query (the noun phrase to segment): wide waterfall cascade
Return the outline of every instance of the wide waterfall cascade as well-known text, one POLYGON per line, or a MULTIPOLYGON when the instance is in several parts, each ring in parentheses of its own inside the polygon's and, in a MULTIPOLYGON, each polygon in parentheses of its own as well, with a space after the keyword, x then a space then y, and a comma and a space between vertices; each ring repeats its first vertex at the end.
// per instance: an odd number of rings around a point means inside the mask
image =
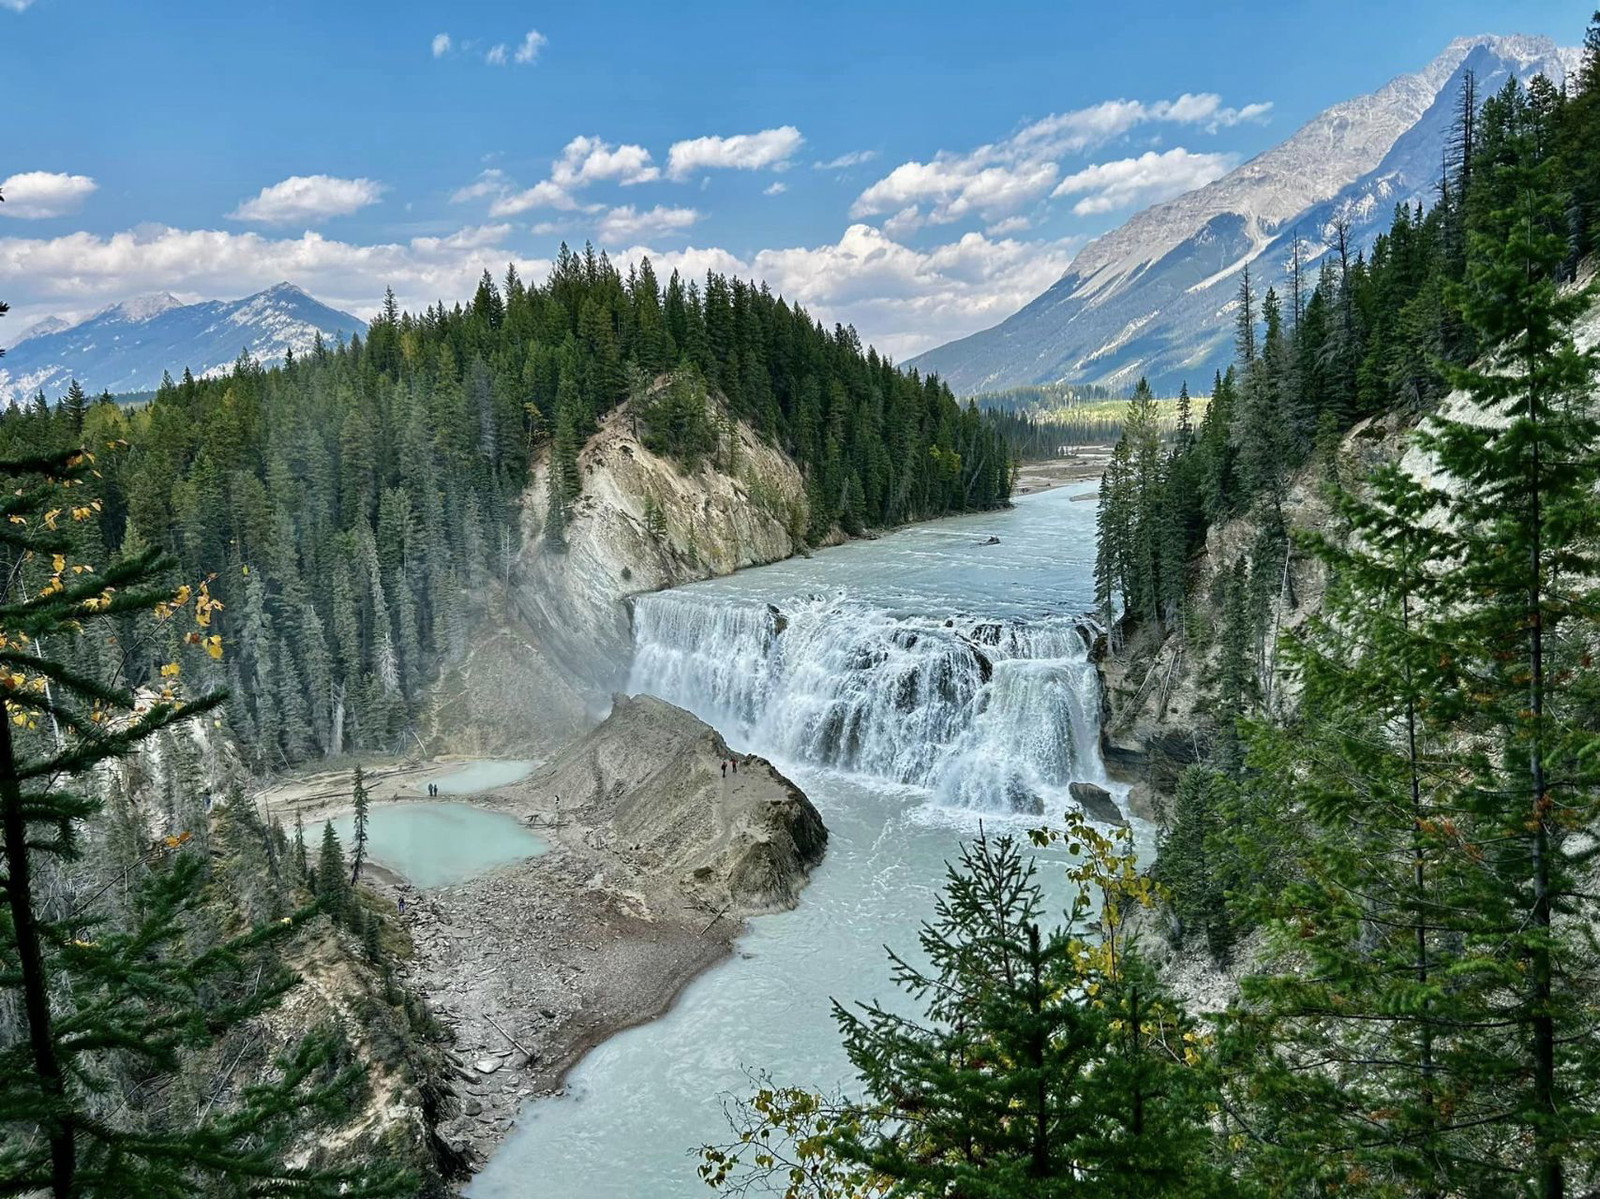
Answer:
MULTIPOLYGON (((689 986, 667 1015, 599 1045, 569 1077, 564 1097, 536 1100, 467 1194, 479 1199, 704 1199, 690 1149, 728 1136, 722 1098, 750 1091, 749 1070, 770 1070, 778 1083, 854 1090, 854 1076, 831 1015, 833 1000, 895 999, 885 945, 913 954, 959 846, 982 826, 1021 835, 1068 810, 1059 790, 1067 779, 1099 779, 1097 685, 1076 614, 1094 605, 1095 490, 1091 481, 1019 499, 1013 509, 934 522, 634 600, 632 685, 695 711, 737 747, 775 758, 815 803, 830 832, 828 851, 795 909, 750 921, 734 957, 689 986), (1042 802, 1045 815, 996 815, 1014 804, 1042 802)), ((1066 846, 1040 851, 1041 879, 1058 881, 1064 907, 1066 846)))
POLYGON ((942 805, 974 809, 1037 813, 1066 805, 1069 782, 1105 780, 1098 748, 1098 680, 1090 655, 1091 631, 1081 618, 1065 616, 994 619, 900 614, 841 595, 815 596, 782 606, 696 591, 692 588, 640 597, 633 610, 635 654, 628 686, 631 693, 649 693, 694 712, 731 740, 774 757, 925 789, 942 805))

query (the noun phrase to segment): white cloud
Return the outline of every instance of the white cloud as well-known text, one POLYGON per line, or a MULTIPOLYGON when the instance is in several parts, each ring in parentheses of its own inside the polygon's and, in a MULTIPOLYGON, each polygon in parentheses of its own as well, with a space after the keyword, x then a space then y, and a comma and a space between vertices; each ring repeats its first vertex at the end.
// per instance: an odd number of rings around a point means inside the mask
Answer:
POLYGON ((813 169, 822 170, 843 169, 862 164, 875 160, 880 154, 875 150, 863 150, 859 151, 848 152, 828 161, 817 161, 813 163, 813 169))
POLYGON ((992 239, 973 231, 954 242, 924 251, 908 247, 869 225, 857 224, 847 229, 836 244, 765 250, 743 260, 723 249, 694 247, 662 253, 635 246, 612 257, 622 265, 648 254, 662 277, 676 269, 694 278, 710 269, 762 280, 827 323, 854 324, 865 339, 898 360, 996 323, 1041 293, 1064 272, 1077 246, 1076 238, 1056 242, 992 239))
POLYGON ((700 218, 701 213, 691 208, 657 206, 641 213, 630 205, 611 209, 598 223, 596 230, 598 240, 604 245, 618 245, 636 238, 679 233, 689 228, 700 218))
POLYGON ((89 176, 36 171, 13 174, 0 183, 0 192, 5 202, 0 204, 0 216, 27 219, 39 219, 63 216, 76 211, 87 197, 97 189, 97 183, 89 176))
POLYGON ((451 195, 453 203, 492 197, 490 215, 496 217, 512 216, 537 208, 575 211, 583 207, 574 193, 594 183, 606 181, 628 186, 657 180, 661 175, 646 148, 632 144, 615 146, 596 137, 580 136, 571 140, 553 164, 550 179, 520 191, 502 171, 494 169, 485 170, 474 183, 459 189, 451 195))
POLYGON ((543 46, 549 41, 545 35, 536 30, 531 30, 526 33, 522 42, 514 52, 514 60, 517 64, 526 65, 534 62, 543 46))
POLYGON ((865 190, 851 208, 851 216, 857 218, 897 211, 903 224, 923 204, 931 205, 927 220, 936 224, 948 223, 975 214, 992 221, 1044 196, 1056 182, 1058 168, 1054 162, 1040 161, 985 165, 983 159, 971 155, 937 159, 929 163, 907 162, 865 190))
POLYGON ((795 126, 784 126, 755 133, 729 136, 707 136, 673 143, 668 152, 667 173, 671 179, 684 180, 704 169, 783 170, 805 140, 795 126))
POLYGON ((1210 133, 1220 128, 1264 119, 1273 107, 1270 103, 1253 103, 1237 109, 1223 105, 1220 96, 1213 93, 1185 93, 1174 99, 1149 103, 1118 99, 1061 114, 1053 114, 1024 127, 1008 141, 1019 149, 1034 149, 1050 155, 1085 151, 1105 143, 1146 123, 1168 123, 1196 126, 1210 133))
POLYGON ((491 47, 485 54, 485 62, 490 65, 499 66, 505 66, 508 60, 508 49, 504 43, 498 43, 491 47))
POLYGON ((0 0, 0 8, 15 12, 20 13, 27 9, 35 0, 0 0))
POLYGON ((581 205, 570 192, 554 182, 546 180, 529 189, 503 194, 490 205, 489 215, 496 218, 515 215, 537 208, 552 208, 567 211, 577 211, 581 205))
POLYGON ((1072 208, 1077 215, 1090 215, 1157 203, 1206 184, 1230 171, 1238 160, 1234 155, 1219 153, 1193 153, 1181 146, 1162 153, 1147 151, 1143 155, 1093 165, 1064 178, 1052 193, 1053 197, 1084 195, 1072 208))
POLYGON ((385 188, 383 184, 364 178, 348 179, 324 175, 292 176, 264 189, 255 197, 242 203, 229 215, 230 219, 273 224, 314 223, 336 216, 347 215, 378 202, 385 188))
POLYGON ((781 181, 774 181, 763 190, 763 194, 769 196, 781 195, 788 190, 788 185, 781 181))
POLYGON ((450 34, 446 32, 441 32, 433 37, 431 43, 432 56, 436 59, 445 56, 452 49, 452 40, 450 34))
POLYGON ((13 302, 19 327, 52 313, 83 315, 111 303, 160 290, 191 297, 238 297, 287 279, 298 284, 323 301, 366 317, 380 306, 385 286, 392 285, 402 303, 416 310, 437 300, 468 297, 484 268, 498 276, 510 261, 528 278, 541 278, 549 270, 549 261, 528 259, 506 246, 513 226, 495 224, 464 228, 445 236, 419 237, 391 244, 362 245, 332 240, 310 231, 294 238, 271 238, 258 233, 147 227, 104 236, 79 232, 52 239, 0 238, 0 292, 13 302))
POLYGON ((450 203, 461 203, 478 199, 501 196, 510 190, 510 182, 504 171, 498 168, 488 168, 483 171, 475 182, 458 189, 451 194, 450 203))
POLYGON ((1025 231, 1031 228, 1032 223, 1027 217, 1019 215, 1001 220, 985 229, 986 235, 990 237, 999 237, 1025 231))
POLYGON ((966 152, 942 151, 927 162, 904 162, 864 190, 850 209, 856 219, 893 213, 892 222, 898 229, 909 229, 917 222, 944 224, 974 216, 995 224, 1049 194, 1056 185, 1061 156, 1086 152, 1150 123, 1176 124, 1208 130, 1264 119, 1272 105, 1258 102, 1240 108, 1226 107, 1215 93, 1184 94, 1175 99, 1152 102, 1113 100, 1036 120, 1006 138, 966 152))

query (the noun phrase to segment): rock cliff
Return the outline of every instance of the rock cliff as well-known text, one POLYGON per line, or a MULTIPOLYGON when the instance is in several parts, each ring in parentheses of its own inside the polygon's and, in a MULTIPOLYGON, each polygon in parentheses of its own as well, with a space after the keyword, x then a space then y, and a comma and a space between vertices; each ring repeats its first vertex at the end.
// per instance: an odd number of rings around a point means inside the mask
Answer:
POLYGON ((561 548, 549 537, 549 455, 536 462, 521 502, 522 544, 507 578, 490 584, 495 594, 462 659, 447 671, 437 691, 430 727, 433 745, 448 752, 545 755, 603 717, 611 694, 624 686, 631 653, 630 596, 784 559, 803 550, 808 516, 804 480, 794 461, 739 422, 730 422, 713 397, 714 419, 727 430, 721 453, 692 472, 646 448, 635 431, 631 403, 609 413, 577 457, 583 492, 572 504, 561 548))

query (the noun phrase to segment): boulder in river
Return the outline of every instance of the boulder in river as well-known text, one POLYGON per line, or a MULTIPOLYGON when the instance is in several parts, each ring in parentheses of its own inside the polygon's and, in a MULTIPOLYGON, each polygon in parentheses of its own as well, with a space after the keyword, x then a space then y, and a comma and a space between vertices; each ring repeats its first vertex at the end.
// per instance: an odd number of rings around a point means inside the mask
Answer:
POLYGON ((987 546, 1000 544, 1000 538, 996 535, 991 535, 975 543, 977 546, 987 546))
POLYGON ((1123 826, 1128 822, 1107 790, 1095 784, 1084 782, 1071 782, 1069 792, 1087 818, 1095 822, 1123 826))

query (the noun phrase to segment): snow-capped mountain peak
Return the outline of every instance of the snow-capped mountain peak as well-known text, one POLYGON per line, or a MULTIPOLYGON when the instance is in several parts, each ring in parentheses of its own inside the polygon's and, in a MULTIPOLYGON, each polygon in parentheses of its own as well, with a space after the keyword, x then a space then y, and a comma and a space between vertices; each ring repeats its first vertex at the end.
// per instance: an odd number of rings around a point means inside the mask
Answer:
POLYGON ((322 304, 295 285, 285 282, 240 300, 186 303, 165 292, 121 302, 76 323, 50 318, 35 325, 0 358, 0 402, 15 403, 41 390, 51 397, 62 392, 74 377, 90 392, 126 393, 151 390, 158 386, 164 371, 177 376, 186 368, 197 376, 227 372, 244 352, 268 366, 282 361, 287 351, 309 352, 319 334, 326 342, 366 332, 365 322, 322 304))
POLYGON ((182 301, 167 291, 128 300, 102 310, 91 319, 102 318, 127 323, 137 323, 149 320, 165 312, 182 306, 182 301))
POLYGON ((1387 224, 1396 204, 1430 199, 1466 72, 1473 72, 1481 99, 1514 75, 1525 82, 1540 73, 1559 84, 1580 65, 1581 53, 1542 37, 1482 35, 1457 39, 1418 73, 1399 76, 1372 93, 1332 105, 1279 144, 1211 183, 1144 211, 1082 248, 1058 283, 1003 324, 918 356, 905 365, 940 374, 961 393, 1058 380, 1126 385, 1146 373, 1157 386, 1175 388, 1184 378, 1201 387, 1227 358, 1232 326, 1219 316, 1231 300, 1238 273, 1248 262, 1261 273, 1262 287, 1281 282, 1290 241, 1299 234, 1311 259, 1323 252, 1326 227, 1338 215, 1348 216, 1358 243, 1368 244, 1387 224))

